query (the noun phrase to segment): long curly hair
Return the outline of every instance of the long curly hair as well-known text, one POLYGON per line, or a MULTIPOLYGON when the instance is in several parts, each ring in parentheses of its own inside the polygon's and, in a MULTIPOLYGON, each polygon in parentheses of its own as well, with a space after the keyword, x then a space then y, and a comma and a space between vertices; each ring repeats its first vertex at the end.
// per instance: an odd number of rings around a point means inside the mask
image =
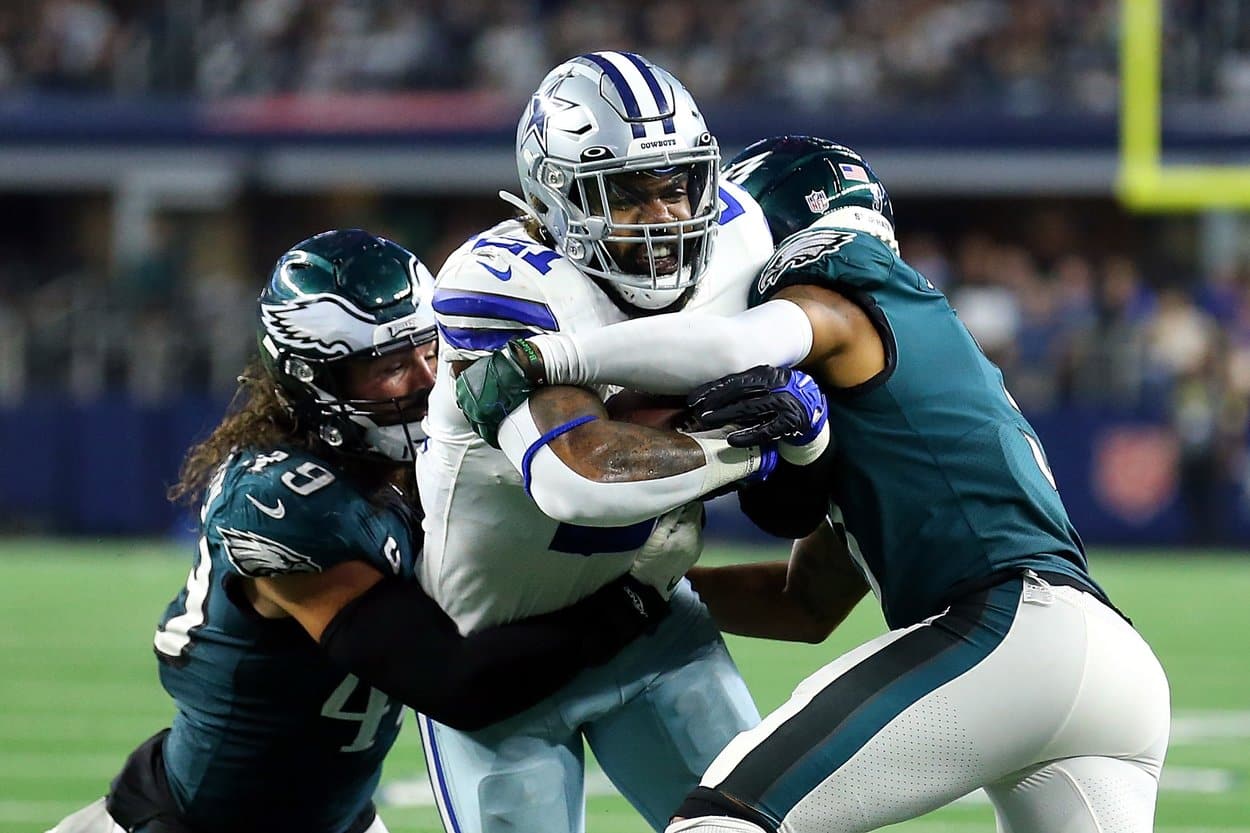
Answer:
POLYGON ((345 455, 321 441, 314 432, 301 425, 280 394, 277 381, 263 363, 258 353, 254 354, 238 378, 239 385, 222 420, 207 437, 189 448, 180 469, 178 481, 167 490, 167 498, 173 502, 192 506, 198 504, 215 471, 235 451, 246 448, 270 448, 281 445, 305 450, 325 458, 372 497, 380 497, 379 492, 392 485, 407 495, 415 495, 415 476, 411 467, 376 458, 364 458, 345 455))

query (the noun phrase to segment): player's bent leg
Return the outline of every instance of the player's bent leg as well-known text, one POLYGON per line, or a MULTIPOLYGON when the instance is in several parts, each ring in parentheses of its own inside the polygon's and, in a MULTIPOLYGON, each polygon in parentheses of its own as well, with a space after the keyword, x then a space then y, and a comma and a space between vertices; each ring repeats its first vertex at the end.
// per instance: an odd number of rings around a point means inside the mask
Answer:
POLYGON ((1053 589, 1055 605, 1082 617, 1085 633, 1081 683, 1064 726, 1045 746, 1037 762, 1080 757, 1110 757, 1135 763, 1157 780, 1162 768, 1170 731, 1170 689, 1164 670, 1148 644, 1127 621, 1089 595, 1061 586, 1053 589))
POLYGON ((558 722, 558 715, 532 711, 482 731, 470 733, 456 731, 420 715, 419 720, 432 789, 446 833, 511 833, 535 831, 546 833, 584 833, 584 756, 581 738, 575 731, 550 731, 550 722, 558 722), (548 735, 562 735, 558 740, 548 735))
MULTIPOLYGON (((750 819, 769 830, 790 833, 858 833, 916 817, 980 787, 1056 759, 1101 755, 1134 762, 1146 773, 1157 772, 1166 738, 1166 684, 1153 657, 1129 626, 1092 596, 1069 587, 1050 587, 1033 578, 1016 578, 962 599, 946 612, 914 627, 886 634, 828 665, 799 686, 790 701, 735 741, 714 762, 702 781, 703 798, 723 804, 722 814, 750 819), (1113 714, 1116 704, 1134 703, 1127 716, 1113 714)), ((694 816, 684 804, 677 815, 694 816)))
POLYGON ((124 829, 108 814, 104 797, 94 802, 68 816, 46 833, 125 833, 124 829))
POLYGON ((1157 776, 1139 763, 1111 758, 1088 757, 1055 761, 985 788, 995 808, 999 833, 1148 833, 1152 830, 1158 785, 1157 776))
POLYGON ((676 813, 680 816, 708 815, 707 806, 720 807, 720 813, 752 821, 771 833, 859 833, 911 818, 942 806, 1019 765, 997 771, 998 761, 985 759, 980 750, 1015 720, 1003 714, 1003 723, 983 732, 968 725, 980 719, 981 702, 1000 696, 1002 683, 989 660, 1003 651, 1020 607, 1022 583, 1018 579, 969 595, 942 614, 915 626, 887 633, 847 653, 801 683, 790 700, 751 731, 739 736, 712 764, 698 789, 676 813))
POLYGON ((686 794, 697 785, 707 767, 725 745, 742 731, 759 723, 758 710, 721 638, 706 642, 694 657, 674 664, 628 701, 586 727, 586 737, 597 759, 620 792, 656 831, 663 830, 686 794))
POLYGON ((1038 754, 1040 765, 985 787, 998 813, 1000 830, 1012 833, 1039 833, 1043 831, 1070 831, 1074 833, 1147 833, 1152 829, 1158 786, 1170 729, 1169 688, 1165 674, 1149 646, 1127 622, 1087 594, 1061 587, 1052 589, 1056 605, 1083 614, 1086 633, 1082 682, 1065 724, 1038 754))

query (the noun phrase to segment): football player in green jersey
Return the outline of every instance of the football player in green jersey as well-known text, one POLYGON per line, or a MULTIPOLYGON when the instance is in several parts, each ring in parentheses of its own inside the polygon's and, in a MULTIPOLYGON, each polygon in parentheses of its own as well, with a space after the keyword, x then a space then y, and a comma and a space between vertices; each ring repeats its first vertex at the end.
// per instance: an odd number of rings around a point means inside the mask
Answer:
MULTIPOLYGON (((890 198, 866 160, 845 145, 800 135, 762 141, 742 152, 724 172, 762 205, 778 246, 753 286, 746 312, 723 318, 688 312, 650 317, 584 333, 545 334, 483 360, 517 397, 538 377, 552 384, 614 384, 661 394, 695 389, 688 401, 705 426, 738 426, 729 441, 745 445, 799 417, 789 366, 809 372, 827 396, 831 449, 826 466, 808 468, 806 482, 777 478, 739 491, 745 509, 771 526, 813 492, 827 501, 826 519, 789 525, 801 539, 786 563, 693 570, 691 578, 723 628, 750 635, 820 641, 871 588, 892 630, 835 660, 799 685, 790 701, 725 748, 678 811, 669 833, 847 833, 871 830, 926 813, 981 787, 994 803, 1001 831, 1149 832, 1170 723, 1168 681, 1149 647, 1090 576, 1083 546, 1067 515, 1037 436, 942 293, 899 256, 890 198)), ((480 413, 467 384, 460 388, 462 408, 480 413)))
POLYGON ((322 233, 296 245, 279 259, 258 302, 259 357, 245 370, 233 408, 208 438, 191 449, 172 496, 202 502, 198 556, 182 591, 169 606, 154 637, 161 681, 178 708, 172 726, 146 741, 131 755, 106 797, 59 823, 55 833, 349 833, 386 831, 371 802, 385 756, 397 736, 405 705, 454 727, 475 729, 524 710, 653 626, 668 610, 658 592, 626 575, 571 608, 463 637, 414 579, 414 562, 421 557, 421 507, 411 499, 412 461, 419 448, 437 354, 430 273, 416 256, 396 244, 357 229, 322 233))

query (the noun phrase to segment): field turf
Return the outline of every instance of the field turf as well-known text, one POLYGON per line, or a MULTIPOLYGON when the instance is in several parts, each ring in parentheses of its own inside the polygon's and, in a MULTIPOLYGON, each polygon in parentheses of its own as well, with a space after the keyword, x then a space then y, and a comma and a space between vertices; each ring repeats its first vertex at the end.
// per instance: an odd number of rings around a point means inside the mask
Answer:
MULTIPOLYGON (((0 539, 0 833, 42 832, 66 814, 100 796, 132 747, 169 721, 172 707, 156 680, 151 638, 157 618, 183 582, 190 564, 191 547, 160 542, 70 542, 39 539, 0 539)), ((1094 573, 1149 639, 1167 669, 1172 686, 1174 726, 1157 817, 1159 833, 1250 833, 1250 554, 1148 553, 1094 553, 1094 573)), ((781 703, 800 679, 846 649, 883 629, 879 613, 868 602, 824 645, 811 647, 733 638, 730 645, 763 712, 781 703)), ((387 764, 380 804, 391 833, 437 833, 442 830, 428 796, 416 727, 410 720, 387 764)), ((591 776, 587 833, 642 833, 646 826, 600 777, 591 776)), ((993 830, 992 811, 974 797, 894 829, 909 833, 958 833, 993 830)), ((761 552, 714 548, 712 559, 759 557, 761 552)))

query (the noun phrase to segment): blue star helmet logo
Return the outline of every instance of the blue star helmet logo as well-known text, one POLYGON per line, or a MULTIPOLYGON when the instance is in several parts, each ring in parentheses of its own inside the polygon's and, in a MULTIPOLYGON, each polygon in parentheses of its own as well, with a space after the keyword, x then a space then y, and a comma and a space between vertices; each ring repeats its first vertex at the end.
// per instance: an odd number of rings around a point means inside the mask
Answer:
POLYGON ((558 79, 545 89, 539 91, 531 98, 530 116, 526 133, 526 139, 532 134, 535 138, 542 152, 547 154, 547 125, 549 117, 556 113, 566 111, 576 106, 576 102, 566 100, 554 95, 554 89, 562 79, 558 79))

